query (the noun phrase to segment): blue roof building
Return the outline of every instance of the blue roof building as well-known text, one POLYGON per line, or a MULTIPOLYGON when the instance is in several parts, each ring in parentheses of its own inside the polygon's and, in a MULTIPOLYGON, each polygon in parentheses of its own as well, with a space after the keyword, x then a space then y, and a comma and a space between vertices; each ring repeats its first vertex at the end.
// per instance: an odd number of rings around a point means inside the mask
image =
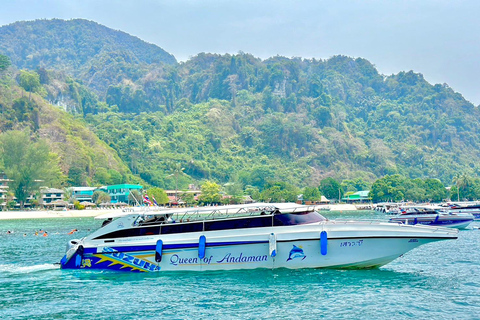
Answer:
POLYGON ((144 187, 140 185, 124 184, 120 184, 118 185, 114 185, 106 186, 99 188, 100 190, 104 191, 110 195, 112 204, 113 203, 129 203, 129 194, 134 190, 138 190, 140 193, 144 187))
POLYGON ((351 194, 347 194, 346 196, 342 198, 342 201, 351 202, 369 202, 373 199, 370 197, 369 196, 369 190, 365 190, 367 191, 359 191, 351 194))

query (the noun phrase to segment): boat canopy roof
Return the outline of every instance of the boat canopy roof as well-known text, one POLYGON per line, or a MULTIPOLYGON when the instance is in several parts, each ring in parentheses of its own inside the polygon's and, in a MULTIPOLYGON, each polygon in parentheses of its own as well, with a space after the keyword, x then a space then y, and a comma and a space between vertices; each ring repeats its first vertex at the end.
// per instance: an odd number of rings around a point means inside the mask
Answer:
POLYGON ((253 203, 251 204, 237 205, 215 206, 194 207, 186 208, 173 208, 147 207, 136 209, 125 209, 120 212, 107 213, 102 215, 96 216, 95 219, 112 219, 129 215, 158 216, 165 216, 169 217, 174 215, 178 217, 198 216, 215 218, 245 215, 265 214, 286 213, 313 211, 315 210, 315 206, 307 206, 294 203, 253 203))

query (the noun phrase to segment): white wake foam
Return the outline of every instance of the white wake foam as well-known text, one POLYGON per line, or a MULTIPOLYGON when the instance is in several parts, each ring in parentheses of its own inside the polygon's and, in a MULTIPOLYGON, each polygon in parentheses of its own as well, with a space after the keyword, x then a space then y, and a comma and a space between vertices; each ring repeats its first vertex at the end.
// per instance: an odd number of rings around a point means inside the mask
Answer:
POLYGON ((0 265, 0 272, 12 273, 16 274, 25 273, 31 273, 41 271, 56 269, 60 268, 59 267, 58 265, 50 264, 41 264, 39 265, 26 266, 10 265, 0 265))

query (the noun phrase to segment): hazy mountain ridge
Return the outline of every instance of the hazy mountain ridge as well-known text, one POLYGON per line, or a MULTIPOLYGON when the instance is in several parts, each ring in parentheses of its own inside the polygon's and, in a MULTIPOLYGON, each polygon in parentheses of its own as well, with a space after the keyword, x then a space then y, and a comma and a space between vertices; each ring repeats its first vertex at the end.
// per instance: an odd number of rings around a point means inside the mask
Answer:
POLYGON ((117 31, 91 21, 80 19, 66 20, 55 19, 47 20, 23 21, 0 27, 0 52, 10 57, 13 65, 20 69, 24 68, 33 69, 40 67, 64 71, 71 75, 88 83, 92 89, 98 93, 102 93, 111 84, 116 84, 125 78, 136 78, 138 66, 143 64, 147 65, 159 63, 176 64, 176 60, 173 56, 157 46, 144 41, 121 31, 117 31), (135 68, 128 68, 129 65, 135 65, 135 68), (126 66, 118 69, 119 65, 126 66), (106 79, 110 80, 105 84, 106 79))

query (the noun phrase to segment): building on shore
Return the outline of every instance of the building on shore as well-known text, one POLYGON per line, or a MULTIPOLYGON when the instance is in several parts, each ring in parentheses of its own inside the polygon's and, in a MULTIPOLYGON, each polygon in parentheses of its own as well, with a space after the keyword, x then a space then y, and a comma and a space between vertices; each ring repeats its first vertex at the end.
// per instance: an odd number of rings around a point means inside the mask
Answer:
POLYGON ((127 203, 132 202, 129 196, 131 192, 135 190, 142 193, 143 186, 139 185, 125 184, 121 184, 115 185, 104 186, 97 189, 103 191, 110 195, 112 204, 119 203, 127 203))
POLYGON ((0 210, 2 210, 2 208, 7 206, 7 196, 9 187, 8 184, 9 180, 7 178, 6 174, 2 172, 0 172, 0 210))
POLYGON ((367 191, 360 191, 353 193, 344 195, 346 196, 342 198, 342 201, 349 203, 362 203, 371 202, 373 198, 369 197, 369 190, 365 190, 367 191))
POLYGON ((58 201, 64 201, 65 197, 65 191, 60 189, 44 187, 40 188, 40 195, 39 204, 44 206, 48 206, 51 203, 58 201))
POLYGON ((98 189, 95 187, 69 187, 71 188, 67 188, 71 191, 71 196, 76 200, 80 202, 92 202, 92 198, 94 191, 98 189))
POLYGON ((331 201, 324 196, 322 195, 320 198, 320 200, 304 200, 303 195, 304 194, 300 194, 297 198, 296 204, 311 205, 316 205, 329 204, 331 201))
POLYGON ((194 201, 198 201, 198 199, 201 194, 201 190, 191 189, 187 190, 165 190, 169 200, 169 204, 167 205, 171 206, 184 205, 185 201, 181 198, 186 196, 187 195, 193 195, 193 199, 194 201))

